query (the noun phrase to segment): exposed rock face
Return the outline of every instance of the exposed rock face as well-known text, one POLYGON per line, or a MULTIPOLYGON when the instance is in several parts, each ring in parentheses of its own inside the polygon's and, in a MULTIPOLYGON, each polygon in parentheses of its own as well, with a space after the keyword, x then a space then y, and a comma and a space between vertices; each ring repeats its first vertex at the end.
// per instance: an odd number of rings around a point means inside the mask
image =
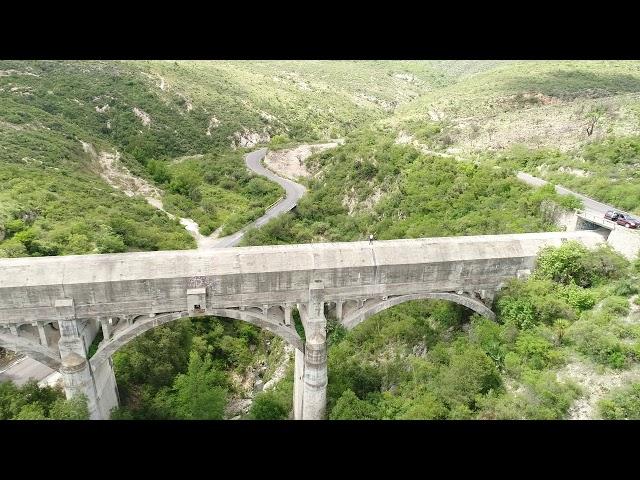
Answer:
POLYGON ((273 151, 269 151, 264 160, 266 167, 281 176, 294 180, 299 177, 309 177, 311 174, 306 168, 304 161, 311 155, 337 146, 340 142, 332 142, 332 143, 309 145, 300 145, 296 148, 273 151))
POLYGON ((209 124, 206 133, 207 136, 211 136, 211 130, 216 128, 220 125, 220 121, 214 116, 212 116, 209 122, 209 124))
POLYGON ((259 111, 259 116, 268 122, 273 122, 277 120, 278 119, 274 116, 268 113, 263 111, 259 111))
POLYGON ((286 373, 288 367, 293 356, 295 348, 289 344, 284 344, 284 352, 277 367, 270 380, 265 383, 263 389, 265 392, 276 386, 284 377, 286 373))
POLYGON ((12 69, 8 69, 10 70, 0 70, 0 77, 3 76, 23 75, 27 75, 36 77, 40 76, 31 72, 25 72, 12 69))
MULTIPOLYGON (((163 212, 172 219, 177 218, 172 214, 165 211, 163 205, 161 198, 162 193, 160 189, 143 179, 134 175, 123 165, 119 162, 120 158, 120 153, 116 151, 115 154, 103 151, 98 154, 92 144, 87 142, 81 141, 84 151, 90 155, 94 162, 94 168, 101 177, 111 186, 123 192, 128 196, 138 195, 143 196, 148 203, 155 208, 163 212)), ((210 248, 214 244, 215 240, 200 234, 198 224, 190 218, 180 218, 179 221, 194 238, 197 243, 199 248, 210 248)))
POLYGON ((271 138, 268 132, 264 131, 262 133, 248 130, 244 128, 242 132, 235 132, 233 135, 232 146, 233 148, 244 147, 250 148, 260 143, 268 143, 271 139, 271 138))
POLYGON ((102 107, 98 107, 96 104, 95 108, 96 112, 100 113, 104 113, 109 110, 110 106, 107 104, 102 107))
POLYGON ((393 75, 393 77, 402 80, 404 80, 411 83, 415 82, 417 80, 416 77, 410 74, 403 74, 397 73, 393 75))
POLYGON ((230 418, 234 420, 240 419, 242 415, 247 414, 250 408, 252 402, 252 398, 236 398, 229 401, 225 409, 225 417, 230 418))
POLYGON ((607 368, 602 372, 598 371, 590 361, 574 360, 557 372, 557 381, 573 381, 583 388, 584 395, 577 399, 568 411, 568 418, 574 420, 599 419, 597 404, 599 400, 606 396, 612 390, 636 382, 640 379, 640 369, 637 365, 627 370, 620 371, 607 368))
POLYGON ((575 176, 584 177, 588 177, 592 175, 591 172, 583 170, 584 169, 579 169, 568 167, 559 167, 557 172, 567 173, 575 176))
POLYGON ((400 130, 396 139, 395 138, 395 143, 398 144, 412 144, 414 140, 413 136, 409 134, 403 130, 400 130))
POLYGON ((348 211, 348 215, 353 215, 357 211, 361 211, 372 210, 375 205, 380 201, 384 193, 380 187, 376 187, 371 195, 363 201, 359 201, 357 197, 357 193, 353 187, 343 198, 342 204, 348 211))
POLYGON ((159 189, 143 179, 135 176, 123 165, 119 163, 120 157, 120 153, 116 151, 115 154, 103 151, 98 154, 91 143, 81 142, 86 153, 90 154, 94 161, 100 176, 108 183, 115 188, 122 191, 128 196, 140 195, 159 199, 161 195, 159 189))
POLYGON ((134 106, 133 110, 134 114, 139 118, 140 118, 144 126, 149 126, 151 122, 151 119, 149 115, 140 109, 134 106))

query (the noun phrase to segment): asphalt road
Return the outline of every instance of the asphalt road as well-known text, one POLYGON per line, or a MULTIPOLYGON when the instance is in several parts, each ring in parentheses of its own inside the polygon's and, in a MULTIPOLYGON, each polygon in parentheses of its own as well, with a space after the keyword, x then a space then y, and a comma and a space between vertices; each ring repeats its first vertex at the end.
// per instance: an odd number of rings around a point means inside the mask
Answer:
MULTIPOLYGON (((241 240, 248 229, 252 227, 260 227, 279 215, 292 210, 307 190, 304 186, 290 180, 280 177, 264 167, 261 163, 267 152, 267 147, 248 153, 245 157, 246 166, 253 172, 277 183, 285 189, 286 197, 268 210, 264 215, 235 233, 226 237, 220 238, 213 247, 223 248, 236 246, 241 240)), ((34 378, 39 381, 54 373, 52 369, 32 359, 25 357, 7 368, 0 373, 0 381, 11 380, 20 385, 24 384, 29 378, 34 378)), ((583 200, 585 210, 604 215, 607 210, 616 210, 616 208, 567 189, 561 186, 556 186, 556 192, 563 195, 573 195, 583 200)), ((517 177, 522 181, 530 185, 538 187, 547 184, 548 182, 523 172, 518 172, 517 177)))
POLYGON ((43 379, 56 372, 47 366, 28 357, 23 357, 7 367, 4 371, 0 371, 0 382, 11 380, 16 384, 20 386, 24 385, 31 377, 40 382, 43 379))
MULTIPOLYGON (((582 200, 586 211, 604 215, 605 212, 609 210, 615 210, 623 213, 627 213, 613 206, 605 204, 584 195, 572 191, 561 186, 556 186, 556 193, 563 195, 574 195, 582 200)), ((518 172, 517 178, 526 183, 533 186, 543 186, 549 182, 546 181, 523 172, 518 172)))
POLYGON ((245 163, 247 167, 255 173, 279 184, 285 189, 286 193, 285 198, 273 206, 262 216, 235 233, 226 237, 221 238, 214 246, 216 248, 232 247, 238 244, 248 229, 255 227, 261 227, 269 221, 282 213, 287 212, 294 208, 299 200, 306 193, 306 188, 302 185, 287 179, 278 176, 263 166, 261 162, 267 152, 267 147, 250 153, 245 156, 245 163))
MULTIPOLYGON (((304 186, 287 179, 278 176, 263 166, 261 162, 267 152, 267 147, 247 154, 245 158, 246 166, 255 173, 275 182, 282 186, 286 192, 286 197, 277 203, 262 216, 232 235, 218 239, 211 247, 218 248, 232 247, 238 244, 248 229, 252 227, 260 227, 280 214, 287 212, 294 208, 298 201, 307 190, 304 186)), ((0 372, 0 381, 11 380, 18 385, 22 385, 32 378, 40 382, 56 372, 52 369, 28 357, 24 357, 0 372)))

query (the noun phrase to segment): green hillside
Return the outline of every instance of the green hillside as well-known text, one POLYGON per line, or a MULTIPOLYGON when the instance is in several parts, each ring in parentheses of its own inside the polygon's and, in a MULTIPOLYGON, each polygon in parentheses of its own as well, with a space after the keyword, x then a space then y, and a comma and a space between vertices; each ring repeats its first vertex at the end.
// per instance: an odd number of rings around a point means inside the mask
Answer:
POLYGON ((167 211, 197 221, 204 235, 223 225, 223 234, 231 233, 258 216, 282 194, 279 188, 245 171, 240 147, 266 143, 276 134, 282 142, 342 135, 360 124, 387 115, 389 106, 405 102, 429 89, 447 82, 445 76, 418 62, 321 63, 315 67, 304 62, 211 62, 1 61, 0 66, 0 178, 5 182, 0 197, 0 255, 7 256, 188 248, 195 244, 178 223, 169 219, 138 198, 124 195, 106 183, 98 157, 118 155, 116 166, 126 167, 132 174, 160 187, 167 211), (93 159, 81 142, 93 145, 97 153, 93 159), (373 93, 370 99, 362 97, 371 88, 373 93))
POLYGON ((410 104, 399 108, 397 114, 390 122, 420 136, 420 127, 429 124, 440 127, 447 136, 446 147, 455 151, 468 152, 483 150, 499 150, 518 143, 533 147, 545 146, 567 149, 610 134, 619 135, 638 133, 638 108, 640 88, 640 62, 588 61, 553 61, 529 62, 511 62, 465 78, 459 82, 426 94, 410 104), (603 114, 590 136, 586 133, 591 111, 601 107, 603 114))
MULTIPOLYGON (((557 229, 549 215, 549 206, 579 207, 575 199, 557 196, 551 186, 533 190, 514 177, 520 169, 640 213, 640 95, 640 62, 600 61, 177 61, 0 61, 0 256, 10 257, 193 248, 196 244, 181 224, 145 201, 145 195, 175 216, 195 219, 202 234, 230 234, 260 215, 283 194, 282 188, 246 170, 242 155, 261 146, 276 148, 343 138, 344 144, 307 158, 306 192, 296 209, 245 235, 243 245, 362 240, 372 233, 379 239, 547 231, 557 229)), ((637 384, 640 380, 639 267, 605 248, 591 253, 570 242, 542 253, 533 277, 509 283, 494 301, 495 323, 448 302, 415 301, 378 313, 348 333, 329 317, 328 417, 332 419, 493 419, 638 418, 637 384)), ((121 403, 115 419, 287 418, 292 406, 293 371, 281 339, 244 323, 209 317, 206 321, 186 319, 147 332, 113 356, 121 403), (254 395, 255 386, 277 376, 284 376, 272 390, 254 395)), ((22 403, 7 411, 6 418, 43 418, 56 396, 39 406, 22 403)), ((29 389, 4 388, 3 398, 24 398, 29 389)))
POLYGON ((394 116, 383 121, 407 142, 415 141, 424 149, 463 158, 487 160, 492 164, 520 169, 630 211, 640 212, 640 191, 637 184, 640 146, 640 61, 530 61, 526 62, 512 62, 463 78, 459 82, 423 95, 417 100, 399 108, 394 116))

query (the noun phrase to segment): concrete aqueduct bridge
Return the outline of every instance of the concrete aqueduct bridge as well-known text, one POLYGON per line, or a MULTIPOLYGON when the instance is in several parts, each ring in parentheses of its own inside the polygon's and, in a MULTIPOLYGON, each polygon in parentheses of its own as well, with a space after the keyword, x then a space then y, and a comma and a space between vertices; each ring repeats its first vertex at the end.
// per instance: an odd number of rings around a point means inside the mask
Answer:
POLYGON ((604 235, 594 231, 563 232, 432 238, 367 242, 329 243, 220 249, 30 258, 0 259, 0 346, 23 353, 61 372, 67 397, 82 393, 88 397, 91 419, 106 419, 119 400, 110 355, 145 331, 183 317, 212 315, 245 321, 271 331, 295 347, 294 419, 321 419, 325 417, 327 376, 326 312, 334 316, 347 328, 352 328, 375 313, 407 301, 419 299, 443 299, 459 303, 489 318, 495 317, 490 308, 494 294, 507 280, 529 274, 540 248, 574 239, 591 248, 605 241, 604 235), (105 335, 96 352, 89 360, 87 350, 100 327, 105 335), (293 308, 298 310, 305 333, 305 342, 297 334, 292 317, 293 308))

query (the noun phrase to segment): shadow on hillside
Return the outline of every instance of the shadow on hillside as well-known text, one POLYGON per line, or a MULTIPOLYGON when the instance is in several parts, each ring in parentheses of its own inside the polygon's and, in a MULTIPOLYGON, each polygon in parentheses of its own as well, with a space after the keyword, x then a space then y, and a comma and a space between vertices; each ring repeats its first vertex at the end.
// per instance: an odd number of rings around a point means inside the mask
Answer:
POLYGON ((540 76, 522 77, 507 79, 504 85, 508 88, 517 91, 532 93, 540 93, 566 100, 571 100, 579 97, 600 98, 625 93, 640 92, 640 78, 629 74, 613 73, 598 73, 582 70, 568 70, 560 69, 556 71, 546 73, 540 76))

